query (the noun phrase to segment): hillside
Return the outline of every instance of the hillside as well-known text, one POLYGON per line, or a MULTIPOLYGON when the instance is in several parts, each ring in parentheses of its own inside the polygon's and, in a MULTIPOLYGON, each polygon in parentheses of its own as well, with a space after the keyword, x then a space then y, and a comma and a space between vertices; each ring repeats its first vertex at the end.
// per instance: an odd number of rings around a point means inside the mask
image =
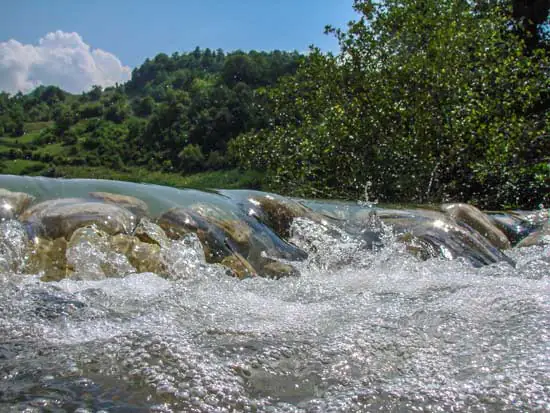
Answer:
POLYGON ((131 80, 125 84, 103 90, 99 86, 81 95, 71 95, 53 86, 42 86, 27 95, 18 94, 11 96, 5 93, 0 93, 0 173, 33 174, 53 176, 80 176, 84 166, 92 177, 106 178, 118 176, 150 181, 180 181, 185 184, 188 180, 178 180, 177 176, 209 171, 231 170, 235 165, 227 155, 227 143, 242 133, 266 126, 269 118, 265 108, 265 89, 274 86, 281 77, 294 74, 302 57, 298 53, 278 52, 235 52, 226 54, 221 50, 197 49, 190 53, 159 54, 153 59, 148 59, 133 71, 131 80))

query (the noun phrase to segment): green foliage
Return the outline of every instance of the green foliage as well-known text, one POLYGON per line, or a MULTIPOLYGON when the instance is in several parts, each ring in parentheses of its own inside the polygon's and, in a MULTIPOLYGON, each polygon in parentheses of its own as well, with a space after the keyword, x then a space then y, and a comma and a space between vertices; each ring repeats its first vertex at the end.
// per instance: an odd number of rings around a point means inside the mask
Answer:
POLYGON ((70 127, 76 123, 78 119, 76 113, 67 105, 60 105, 55 108, 53 115, 53 119, 55 122, 54 131, 57 136, 62 136, 70 127))
POLYGON ((313 48, 307 56, 284 52, 225 52, 197 48, 189 53, 159 54, 133 70, 130 82, 103 90, 99 85, 76 97, 52 86, 42 86, 27 95, 0 93, 0 157, 9 171, 56 176, 92 176, 182 185, 182 175, 210 170, 199 184, 230 188, 229 177, 240 185, 250 181, 257 186, 260 178, 242 181, 237 170, 226 171, 238 164, 248 171, 266 171, 270 189, 298 196, 359 198, 368 182, 370 196, 385 201, 429 202, 453 199, 468 200, 490 207, 513 206, 531 207, 550 202, 550 75, 550 34, 547 3, 515 0, 478 1, 456 0, 354 0, 358 18, 343 31, 327 28, 339 41, 341 51, 336 57, 313 48))
POLYGON ((0 171, 0 173, 4 174, 19 175, 25 174, 34 175, 43 170, 48 166, 43 163, 36 161, 31 160, 19 159, 15 159, 11 160, 6 160, 2 161, 2 168, 0 171))
POLYGON ((117 103, 112 104, 106 108, 104 118, 109 121, 119 124, 123 123, 130 115, 130 110, 129 106, 125 103, 117 103))
POLYGON ((44 169, 43 174, 48 174, 48 176, 70 178, 88 178, 122 180, 143 183, 147 183, 184 188, 211 189, 239 189, 243 188, 252 189, 264 189, 263 184, 263 173, 256 171, 243 171, 236 169, 198 173, 186 176, 174 173, 158 172, 160 171, 152 172, 146 168, 127 167, 121 170, 114 170, 110 168, 98 166, 94 167, 88 163, 83 166, 66 166, 68 165, 56 166, 51 169, 44 169))
POLYGON ((550 200, 548 116, 550 81, 548 48, 543 45, 534 50, 528 50, 505 2, 483 7, 461 0, 389 0, 378 2, 356 0, 353 5, 360 18, 349 24, 347 32, 328 28, 339 40, 341 51, 337 57, 325 55, 314 49, 296 75, 281 82, 279 87, 268 92, 267 110, 272 110, 275 115, 268 128, 243 135, 230 146, 230 153, 245 167, 267 169, 269 180, 277 189, 301 195, 359 197, 366 182, 379 200, 420 202, 448 199, 468 199, 492 207, 507 205, 533 206, 550 200))
POLYGON ((84 97, 89 100, 93 102, 96 102, 100 100, 102 95, 102 89, 99 85, 94 85, 90 91, 84 94, 84 97))
POLYGON ((178 158, 180 159, 183 170, 187 172, 197 172, 201 167, 204 161, 204 156, 201 149, 198 145, 194 144, 190 144, 185 146, 182 151, 178 154, 178 158))
POLYGON ((152 114, 154 110, 155 106, 155 102, 153 98, 150 96, 146 96, 137 100, 136 101, 134 111, 137 116, 146 117, 152 114))
POLYGON ((81 105, 79 109, 79 116, 81 119, 98 118, 103 116, 104 111, 104 107, 101 103, 97 102, 92 102, 94 103, 89 103, 81 105))
POLYGON ((0 136, 6 136, 2 152, 13 158, 29 153, 36 159, 54 163, 56 167, 62 164, 87 163, 91 165, 119 169, 129 166, 142 166, 154 171, 192 172, 229 168, 226 153, 228 142, 240 134, 265 123, 266 115, 257 110, 255 88, 274 85, 280 76, 295 73, 299 57, 298 53, 274 52, 237 52, 226 55, 222 50, 196 49, 192 53, 160 54, 153 59, 147 59, 142 66, 134 69, 131 80, 124 85, 103 89, 97 86, 79 96, 71 95, 54 86, 41 86, 28 95, 0 93, 0 136), (40 130, 40 134, 23 134, 31 127, 40 130), (18 137, 16 141, 8 136, 18 137))
POLYGON ((257 69, 252 59, 248 55, 244 54, 237 54, 230 56, 225 60, 222 72, 222 78, 226 85, 233 86, 239 82, 243 82, 249 84, 256 84, 258 76, 257 69))
POLYGON ((219 151, 212 151, 209 155, 207 160, 206 162, 206 166, 208 169, 215 170, 219 170, 224 169, 228 166, 228 162, 225 156, 219 151))

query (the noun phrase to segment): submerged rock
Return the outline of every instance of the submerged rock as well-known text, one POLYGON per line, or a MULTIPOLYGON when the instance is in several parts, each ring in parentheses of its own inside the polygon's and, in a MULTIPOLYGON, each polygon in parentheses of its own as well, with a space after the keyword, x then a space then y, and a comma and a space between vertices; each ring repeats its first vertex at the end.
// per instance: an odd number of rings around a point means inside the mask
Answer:
POLYGON ((0 219, 13 219, 20 215, 34 200, 35 198, 28 194, 21 192, 13 192, 3 188, 0 188, 0 219))
POLYGON ((273 230, 276 234, 284 239, 290 238, 290 230, 292 223, 295 218, 299 218, 306 217, 311 218, 314 214, 311 210, 299 203, 288 199, 278 199, 269 195, 261 197, 252 197, 247 200, 254 206, 252 215, 273 230))
POLYGON ((126 234, 117 234, 111 237, 110 242, 111 246, 115 252, 120 253, 126 255, 131 249, 136 241, 136 237, 126 234))
POLYGON ((226 257, 221 261, 221 264, 229 269, 232 275, 240 279, 242 279, 257 276, 256 271, 244 257, 237 253, 226 257))
POLYGON ((266 259, 262 266, 261 271, 262 275, 268 277, 277 279, 294 276, 299 276, 299 272, 296 268, 289 264, 285 263, 279 261, 266 259))
POLYGON ((18 272, 24 265, 26 246, 28 241, 25 229, 18 221, 12 220, 5 221, 0 221, 0 272, 18 272))
POLYGON ((512 212, 504 213, 493 212, 493 213, 488 214, 488 217, 494 225, 504 233, 511 242, 512 245, 515 245, 535 230, 536 228, 532 223, 523 218, 519 215, 512 212))
POLYGON ((119 234, 112 236, 94 226, 77 228, 73 233, 69 241, 62 237, 53 240, 36 237, 30 246, 28 254, 29 258, 25 270, 29 273, 43 273, 43 281, 57 281, 68 277, 82 279, 99 279, 107 277, 119 277, 138 272, 152 272, 165 277, 168 273, 166 260, 163 255, 161 246, 155 243, 142 242, 137 237, 126 234, 119 234))
POLYGON ((93 202, 77 199, 59 199, 42 202, 25 211, 20 218, 23 222, 28 223, 37 234, 50 239, 62 237, 69 239, 75 230, 82 227, 93 225, 111 235, 122 233, 131 234, 136 224, 136 216, 120 206, 98 202, 93 202))
POLYGON ((247 223, 234 214, 223 210, 215 206, 202 203, 190 205, 189 209, 200 216, 206 221, 222 230, 234 243, 238 244, 240 253, 247 253, 243 250, 248 248, 253 235, 253 230, 247 223))
POLYGON ((535 228, 541 228, 550 221, 550 208, 546 208, 548 209, 543 209, 535 211, 514 211, 514 213, 523 219, 528 222, 535 228))
POLYGON ((495 246, 500 249, 508 249, 512 247, 510 241, 507 237, 500 229, 493 224, 487 215, 486 215, 478 209, 470 205, 462 203, 455 203, 453 204, 446 204, 442 205, 442 210, 458 224, 464 226, 471 228, 479 233, 495 246))
POLYGON ((135 272, 135 268, 129 263, 126 256, 115 251, 111 245, 111 238, 106 232, 99 229, 94 226, 78 228, 74 231, 67 245, 67 249, 66 253, 68 274, 73 278, 84 279, 99 279, 107 277, 120 277, 135 272))
POLYGON ((174 208, 161 215, 157 221, 160 226, 170 238, 177 239, 185 234, 193 233, 197 235, 204 249, 207 263, 219 263, 231 269, 233 274, 239 278, 243 278, 258 275, 277 276, 296 272, 286 268, 283 272, 282 267, 264 270, 265 258, 263 254, 277 258, 292 260, 304 259, 308 256, 305 252, 272 234, 270 229, 253 220, 249 222, 235 219, 221 219, 219 213, 216 217, 202 216, 206 212, 182 208, 174 208))
POLYGON ((202 270, 202 267, 206 265, 205 252, 197 235, 193 233, 190 233, 177 240, 170 242, 169 246, 165 249, 161 249, 162 258, 167 268, 166 272, 168 277, 174 279, 180 279, 192 277, 202 270))
POLYGON ((134 236, 144 243, 155 244, 162 247, 166 247, 170 241, 163 229, 158 225, 154 223, 147 217, 142 218, 134 231, 134 236))
POLYGON ((469 261, 473 266, 478 267, 502 261, 508 262, 510 265, 515 266, 515 262, 491 243, 484 237, 475 231, 471 231, 451 221, 438 220, 420 223, 409 231, 399 237, 399 239, 407 244, 409 251, 424 259, 439 257, 450 259, 461 257, 469 261))
POLYGON ((139 217, 146 216, 148 215, 148 208, 147 204, 143 201, 139 199, 132 196, 118 194, 107 192, 90 192, 89 195, 92 198, 102 201, 106 203, 117 205, 122 207, 130 211, 134 214, 139 217))
POLYGON ((163 229, 168 237, 176 240, 187 234, 193 233, 197 235, 204 249, 207 263, 219 263, 225 257, 232 255, 233 252, 226 241, 227 237, 226 233, 217 226, 190 209, 180 208, 172 208, 160 216, 157 221, 158 225, 163 229))
POLYGON ((148 243, 135 240, 135 241, 128 252, 128 258, 131 264, 136 268, 138 272, 153 272, 160 275, 166 275, 166 265, 161 254, 161 246, 157 244, 148 243))
POLYGON ((550 223, 546 223, 543 228, 535 231, 519 242, 516 247, 521 248, 521 247, 538 246, 550 245, 550 223))
POLYGON ((34 237, 29 245, 28 258, 25 268, 26 273, 42 274, 42 281, 58 281, 66 277, 68 273, 66 256, 67 242, 66 238, 59 238, 54 240, 38 237, 34 237))
MULTIPOLYGON (((263 267, 265 263, 264 255, 275 258, 293 261, 299 261, 307 259, 307 253, 280 236, 270 227, 266 225, 255 217, 248 215, 244 215, 238 218, 236 215, 225 213, 217 208, 213 211, 207 208, 201 208, 198 212, 208 221, 223 231, 226 235, 225 241, 231 251, 236 252, 243 256, 247 261, 260 275, 264 275, 263 267), (212 212, 213 216, 205 215, 212 212)), ((304 207, 311 215, 315 214, 304 207)))

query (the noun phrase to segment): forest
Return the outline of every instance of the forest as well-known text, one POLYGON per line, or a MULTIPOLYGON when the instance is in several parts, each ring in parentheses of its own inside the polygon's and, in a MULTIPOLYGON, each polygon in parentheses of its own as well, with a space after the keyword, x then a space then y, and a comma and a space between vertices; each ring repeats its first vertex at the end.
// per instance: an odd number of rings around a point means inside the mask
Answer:
POLYGON ((196 48, 193 52, 160 54, 134 69, 129 82, 104 89, 98 86, 80 95, 72 95, 54 86, 40 86, 27 95, 0 93, 0 172, 63 177, 76 176, 138 180, 179 185, 183 182, 166 177, 217 176, 206 183, 212 186, 250 186, 296 196, 358 200, 366 193, 377 201, 426 203, 453 200, 469 201, 486 208, 530 208, 550 205, 550 28, 548 0, 390 0, 378 1, 356 0, 352 3, 358 18, 343 29, 326 26, 326 34, 337 38, 341 49, 338 54, 326 53, 312 46, 309 53, 240 51, 230 52, 196 48), (222 175, 233 182, 218 180, 222 175))

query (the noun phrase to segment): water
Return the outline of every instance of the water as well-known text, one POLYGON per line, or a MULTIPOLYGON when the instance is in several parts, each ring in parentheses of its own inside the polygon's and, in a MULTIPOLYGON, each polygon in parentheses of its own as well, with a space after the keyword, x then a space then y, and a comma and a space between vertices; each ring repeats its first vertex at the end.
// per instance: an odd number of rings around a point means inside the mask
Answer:
MULTIPOLYGON (((192 412, 256 411, 277 412, 454 412, 501 412, 550 411, 550 248, 541 246, 510 250, 506 253, 517 262, 515 268, 504 261, 475 269, 466 259, 433 259, 422 261, 409 254, 390 232, 382 234, 383 247, 367 251, 361 241, 306 219, 297 219, 292 226, 293 242, 310 253, 307 260, 296 264, 302 276, 274 280, 261 278, 237 279, 228 276, 221 267, 204 263, 183 247, 170 249, 176 276, 167 279, 150 272, 98 279, 65 279, 58 282, 41 282, 38 275, 1 271, 0 281, 0 411, 157 412, 181 411, 192 412)), ((162 188, 162 197, 149 186, 147 202, 157 193, 156 209, 177 202, 192 202, 180 192, 162 188)), ((51 190, 50 181, 28 180, 26 190, 38 196, 51 190)), ((216 201, 230 210, 247 194, 223 192, 227 199, 216 201)), ((95 182, 108 190, 125 188, 134 194, 130 185, 95 182)), ((336 215, 349 216, 350 207, 326 205, 336 215)), ((11 236, 10 258, 17 261, 18 237, 11 236)), ((20 229, 12 222, 2 230, 16 235, 20 229)), ((199 193, 205 200, 218 195, 199 193)), ((76 194, 65 186, 64 196, 76 194)))

